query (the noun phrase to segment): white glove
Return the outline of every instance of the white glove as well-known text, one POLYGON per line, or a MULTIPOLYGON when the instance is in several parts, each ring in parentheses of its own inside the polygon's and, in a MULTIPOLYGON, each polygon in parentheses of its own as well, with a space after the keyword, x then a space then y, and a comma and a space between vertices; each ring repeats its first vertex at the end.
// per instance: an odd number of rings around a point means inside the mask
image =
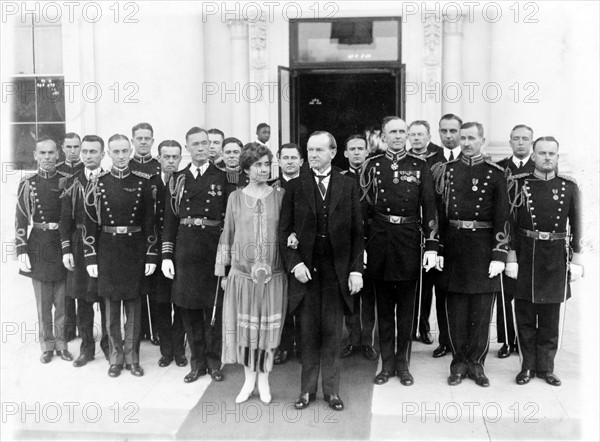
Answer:
POLYGON ((96 264, 92 264, 94 265, 90 265, 86 266, 86 269, 90 277, 95 278, 99 277, 98 276, 98 265, 96 264))
POLYGON ((427 272, 433 268, 435 268, 437 263, 437 252, 433 251, 427 251, 424 253, 422 265, 426 272, 427 272))
POLYGON ((173 279, 175 275, 175 271, 173 261, 169 259, 164 259, 162 262, 161 268, 162 272, 166 278, 173 279))
POLYGON ((145 266, 145 276, 149 276, 153 274, 156 268, 156 264, 150 263, 146 263, 145 266))
POLYGON ((308 282, 308 281, 312 279, 310 272, 308 268, 304 263, 299 263, 293 270, 294 275, 298 281, 304 284, 308 282))
POLYGON ((27 273, 31 272, 31 266, 30 259, 27 253, 24 253, 18 256, 19 260, 19 266, 21 271, 27 273))
POLYGON ((444 265, 444 256, 437 255, 436 260, 436 264, 435 268, 439 271, 443 271, 444 265))
POLYGON ((68 254, 63 255, 62 259, 63 261, 63 265, 70 271, 74 271, 74 259, 73 254, 70 253, 68 254))
POLYGON ((505 272, 506 276, 513 279, 517 279, 519 266, 517 262, 510 262, 506 264, 505 272))
POLYGON ((292 249, 297 249, 299 242, 295 233, 293 231, 289 236, 287 240, 287 247, 288 247, 292 249))
POLYGON ((351 296, 359 292, 363 287, 363 280, 362 275, 356 274, 350 274, 348 280, 348 285, 350 292, 351 296))
POLYGON ((225 293, 226 290, 227 282, 227 276, 223 276, 221 279, 221 287, 225 293))
POLYGON ((493 278, 503 272, 505 268, 505 263, 504 263, 500 261, 491 261, 489 267, 489 278, 493 278))
POLYGON ((583 274, 583 267, 580 265, 571 263, 570 266, 571 275, 570 282, 574 282, 581 278, 583 274))

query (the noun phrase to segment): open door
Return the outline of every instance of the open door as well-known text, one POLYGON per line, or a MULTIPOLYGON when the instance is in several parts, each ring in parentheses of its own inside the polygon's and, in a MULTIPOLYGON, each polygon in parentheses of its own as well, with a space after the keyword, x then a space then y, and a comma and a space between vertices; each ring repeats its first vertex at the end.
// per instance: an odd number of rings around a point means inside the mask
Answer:
POLYGON ((278 66, 278 109, 279 129, 278 133, 280 146, 281 145, 292 142, 292 135, 291 131, 292 125, 292 98, 291 75, 289 68, 282 66, 278 66))

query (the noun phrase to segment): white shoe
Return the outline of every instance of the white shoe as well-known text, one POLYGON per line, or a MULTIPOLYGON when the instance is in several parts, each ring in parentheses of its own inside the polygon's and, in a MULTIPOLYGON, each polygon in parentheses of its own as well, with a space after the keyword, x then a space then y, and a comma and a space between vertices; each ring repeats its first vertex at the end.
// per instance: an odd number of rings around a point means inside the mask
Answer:
POLYGON ((238 404, 246 402, 252 395, 254 389, 252 384, 251 389, 247 388, 245 384, 242 389, 238 395, 235 400, 235 403, 238 404))
POLYGON ((270 390, 270 387, 268 381, 268 373, 259 373, 258 376, 258 383, 257 381, 260 399, 263 403, 267 405, 271 403, 272 397, 270 390))

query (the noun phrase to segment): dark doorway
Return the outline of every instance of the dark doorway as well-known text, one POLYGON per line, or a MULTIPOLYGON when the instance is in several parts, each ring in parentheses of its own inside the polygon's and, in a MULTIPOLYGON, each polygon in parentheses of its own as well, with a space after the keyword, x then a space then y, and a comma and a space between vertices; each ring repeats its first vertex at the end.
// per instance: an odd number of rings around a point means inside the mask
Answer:
POLYGON ((298 72, 297 80, 298 102, 298 138, 305 153, 309 134, 317 130, 328 131, 335 137, 338 145, 338 152, 332 164, 344 169, 348 167, 348 163, 343 154, 345 140, 352 134, 364 134, 365 130, 379 129, 383 117, 397 114, 398 83, 397 73, 393 71, 377 72, 339 73, 335 72, 317 73, 313 72, 306 73, 298 72))

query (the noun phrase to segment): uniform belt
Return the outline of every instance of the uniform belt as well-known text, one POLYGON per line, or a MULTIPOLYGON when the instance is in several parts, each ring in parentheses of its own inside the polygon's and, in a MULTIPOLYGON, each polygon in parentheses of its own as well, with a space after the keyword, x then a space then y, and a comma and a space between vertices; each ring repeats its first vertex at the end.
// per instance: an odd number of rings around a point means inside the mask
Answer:
POLYGON ((41 222, 43 223, 34 222, 33 224, 33 228, 36 228, 44 230, 58 230, 59 228, 59 223, 55 223, 51 222, 52 223, 41 222))
POLYGON ((142 230, 141 226, 102 226, 102 231, 106 233, 120 234, 124 234, 141 232, 142 230))
POLYGON ((198 226, 220 226, 222 223, 222 221, 213 220, 201 218, 183 218, 179 221, 181 225, 198 226))
POLYGON ((419 218, 415 216, 408 216, 408 217, 392 215, 384 215, 376 212, 373 218, 393 224, 400 224, 417 223, 419 220, 419 218))
POLYGON ((567 235, 567 232, 556 233, 552 232, 532 231, 520 228, 519 229, 519 233, 524 236, 540 240, 547 240, 549 241, 565 239, 567 235))
POLYGON ((453 220, 449 220, 449 225, 456 228, 461 229, 488 229, 493 228, 493 223, 488 221, 475 221, 453 220))

